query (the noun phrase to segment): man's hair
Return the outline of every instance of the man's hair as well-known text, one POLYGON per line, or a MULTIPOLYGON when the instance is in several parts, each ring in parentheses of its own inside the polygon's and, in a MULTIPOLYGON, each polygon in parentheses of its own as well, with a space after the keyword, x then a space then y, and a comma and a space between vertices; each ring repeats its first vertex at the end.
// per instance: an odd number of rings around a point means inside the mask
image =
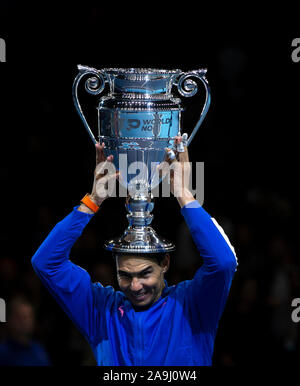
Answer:
POLYGON ((164 259, 169 253, 165 252, 160 252, 162 253, 113 253, 113 258, 115 263, 117 257, 126 256, 134 256, 142 258, 150 259, 154 261, 159 265, 161 264, 161 263, 164 259))

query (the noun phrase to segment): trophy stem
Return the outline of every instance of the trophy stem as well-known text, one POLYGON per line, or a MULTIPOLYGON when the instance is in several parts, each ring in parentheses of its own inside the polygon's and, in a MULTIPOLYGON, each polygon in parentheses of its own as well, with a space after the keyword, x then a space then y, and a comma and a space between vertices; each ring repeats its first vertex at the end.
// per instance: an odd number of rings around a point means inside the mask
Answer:
POLYGON ((154 207, 154 203, 150 191, 149 194, 128 196, 126 200, 127 218, 129 222, 129 225, 121 237, 110 240, 104 245, 106 249, 116 253, 164 253, 173 251, 175 247, 171 242, 157 235, 153 228, 149 226, 152 221, 153 217, 151 213, 154 207))
POLYGON ((127 219, 128 219, 130 227, 144 227, 149 226, 152 221, 153 217, 151 213, 154 207, 154 201, 149 192, 149 195, 137 196, 133 197, 129 195, 126 200, 127 219))

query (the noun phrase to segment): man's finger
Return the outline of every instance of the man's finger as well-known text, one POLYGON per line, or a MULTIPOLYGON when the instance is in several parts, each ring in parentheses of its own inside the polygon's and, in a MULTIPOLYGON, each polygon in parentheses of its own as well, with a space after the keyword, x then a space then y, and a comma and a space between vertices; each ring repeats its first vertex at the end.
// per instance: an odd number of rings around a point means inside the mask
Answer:
POLYGON ((183 152, 179 152, 178 158, 180 162, 189 162, 189 158, 187 144, 188 135, 185 132, 181 138, 181 143, 183 147, 183 152))
POLYGON ((184 151, 183 136, 175 136, 175 142, 174 142, 176 150, 176 154, 177 153, 185 152, 184 151))
POLYGON ((116 172, 112 174, 107 174, 97 181, 96 186, 97 195, 101 198, 105 199, 106 197, 115 196, 115 182, 119 177, 119 171, 116 172))
POLYGON ((184 149, 184 152, 178 153, 178 158, 179 162, 189 162, 189 159, 188 150, 186 146, 184 149))
POLYGON ((171 163, 176 161, 176 155, 173 149, 167 148, 165 148, 166 155, 165 156, 165 161, 167 161, 170 165, 171 163))
POLYGON ((105 145, 104 143, 100 144, 98 141, 95 146, 96 148, 96 165, 98 165, 100 163, 105 161, 106 159, 104 152, 105 145))
POLYGON ((101 181, 104 183, 106 183, 110 181, 115 179, 119 179, 120 175, 120 173, 121 172, 117 171, 114 173, 110 174, 110 173, 105 175, 101 181))
POLYGON ((95 174, 96 179, 100 178, 101 177, 109 172, 110 175, 113 172, 115 172, 115 168, 113 162, 112 164, 113 156, 114 155, 109 155, 105 160, 100 162, 96 165, 95 174))

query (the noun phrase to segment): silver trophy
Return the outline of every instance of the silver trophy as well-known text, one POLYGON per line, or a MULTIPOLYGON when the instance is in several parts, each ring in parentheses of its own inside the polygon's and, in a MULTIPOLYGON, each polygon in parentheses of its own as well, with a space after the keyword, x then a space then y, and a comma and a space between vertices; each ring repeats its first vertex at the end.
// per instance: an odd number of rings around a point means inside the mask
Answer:
POLYGON ((76 108, 93 143, 97 142, 93 133, 84 115, 78 99, 78 85, 85 76, 85 89, 89 94, 96 95, 103 94, 97 102, 98 120, 98 140, 105 143, 105 154, 114 156, 113 162, 117 170, 121 171, 122 178, 119 182, 128 194, 126 201, 127 217, 130 225, 120 237, 105 242, 105 249, 117 253, 158 253, 174 251, 175 247, 171 242, 158 236, 150 225, 153 218, 152 211, 154 206, 153 191, 161 183, 161 178, 157 178, 157 167, 165 158, 165 148, 173 148, 175 137, 181 133, 181 100, 170 92, 175 86, 182 97, 193 97, 198 91, 198 84, 200 80, 205 88, 206 96, 200 117, 187 142, 187 146, 191 143, 208 111, 210 103, 210 90, 205 75, 207 70, 203 69, 187 72, 176 69, 172 70, 141 68, 107 68, 98 70, 87 66, 78 65, 79 72, 73 83, 73 97, 76 108), (145 166, 137 178, 131 171, 130 166, 136 162, 145 166))

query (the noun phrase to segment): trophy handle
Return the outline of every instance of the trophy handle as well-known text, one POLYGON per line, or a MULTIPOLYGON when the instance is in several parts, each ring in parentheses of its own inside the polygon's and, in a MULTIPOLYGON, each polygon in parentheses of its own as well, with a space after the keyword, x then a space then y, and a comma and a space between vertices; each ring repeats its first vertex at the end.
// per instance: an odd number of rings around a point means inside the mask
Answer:
POLYGON ((88 133, 94 144, 98 143, 97 142, 93 133, 85 118, 80 104, 78 98, 78 86, 82 78, 87 75, 91 75, 93 77, 88 78, 85 83, 85 89, 89 94, 94 95, 99 95, 103 91, 105 87, 105 83, 109 81, 105 74, 98 70, 87 66, 81 65, 77 66, 79 72, 74 81, 72 90, 73 98, 74 103, 77 111, 88 133))
POLYGON ((174 85, 176 85, 179 93, 185 97, 191 97, 195 95, 198 91, 198 87, 196 82, 188 78, 196 78, 200 80, 203 84, 205 88, 206 92, 206 97, 205 102, 198 121, 195 126, 188 140, 187 147, 193 139, 204 119, 208 111, 210 104, 211 99, 210 92, 210 88, 207 80, 205 76, 207 69, 199 69, 201 70, 192 71, 187 73, 183 73, 180 77, 177 82, 174 82, 174 85))

